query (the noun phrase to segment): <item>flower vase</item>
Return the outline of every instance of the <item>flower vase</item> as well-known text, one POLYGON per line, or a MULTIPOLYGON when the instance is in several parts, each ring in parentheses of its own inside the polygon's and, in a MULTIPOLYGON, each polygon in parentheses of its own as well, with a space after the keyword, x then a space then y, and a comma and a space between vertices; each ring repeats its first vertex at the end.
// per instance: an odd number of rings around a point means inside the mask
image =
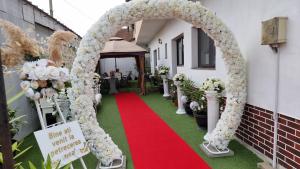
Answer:
POLYGON ((219 119, 219 106, 218 93, 215 91, 206 91, 205 94, 206 94, 207 102, 207 132, 205 136, 204 135, 204 140, 207 141, 208 141, 211 134, 213 130, 214 130, 219 119))
POLYGON ((168 80, 166 75, 161 75, 161 77, 163 80, 163 86, 164 92, 163 97, 170 97, 168 85, 168 80))
POLYGON ((177 81, 174 81, 174 85, 176 85, 177 89, 177 96, 178 104, 178 108, 176 112, 176 114, 181 114, 179 115, 183 114, 186 114, 184 107, 182 100, 181 102, 182 92, 180 86, 181 82, 177 81))

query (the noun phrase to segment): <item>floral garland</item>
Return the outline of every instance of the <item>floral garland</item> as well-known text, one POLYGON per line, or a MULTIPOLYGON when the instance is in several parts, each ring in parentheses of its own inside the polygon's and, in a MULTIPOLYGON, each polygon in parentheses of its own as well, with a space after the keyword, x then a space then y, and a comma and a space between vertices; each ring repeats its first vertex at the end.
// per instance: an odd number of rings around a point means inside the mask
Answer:
POLYGON ((200 2, 194 2, 183 0, 170 0, 166 1, 150 0, 134 0, 116 7, 104 14, 89 30, 80 43, 71 73, 72 85, 72 90, 68 93, 72 103, 72 111, 80 121, 81 127, 89 143, 93 153, 103 162, 111 162, 114 157, 122 155, 121 151, 117 147, 106 135, 100 127, 96 119, 96 115, 91 99, 94 95, 92 87, 93 83, 92 76, 100 57, 99 54, 105 44, 122 26, 132 24, 142 19, 153 19, 157 18, 164 19, 177 18, 188 22, 192 24, 196 27, 200 28, 214 40, 216 46, 220 47, 227 68, 228 82, 226 86, 227 92, 227 101, 225 110, 222 114, 221 118, 211 136, 210 141, 213 145, 220 149, 225 149, 228 145, 240 123, 243 110, 246 99, 246 67, 244 58, 242 56, 237 43, 232 33, 217 16, 206 8, 202 6, 200 2), (109 152, 110 156, 106 156, 105 152, 109 152), (107 149, 104 152, 103 146, 107 149))

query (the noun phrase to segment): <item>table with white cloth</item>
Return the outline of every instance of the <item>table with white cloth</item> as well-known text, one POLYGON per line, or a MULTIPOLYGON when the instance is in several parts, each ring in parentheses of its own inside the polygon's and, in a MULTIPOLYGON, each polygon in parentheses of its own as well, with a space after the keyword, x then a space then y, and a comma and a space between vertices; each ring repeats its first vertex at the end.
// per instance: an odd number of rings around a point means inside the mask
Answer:
POLYGON ((110 89, 109 90, 109 94, 114 94, 118 93, 116 86, 117 78, 113 77, 105 77, 104 79, 109 81, 109 85, 110 89))

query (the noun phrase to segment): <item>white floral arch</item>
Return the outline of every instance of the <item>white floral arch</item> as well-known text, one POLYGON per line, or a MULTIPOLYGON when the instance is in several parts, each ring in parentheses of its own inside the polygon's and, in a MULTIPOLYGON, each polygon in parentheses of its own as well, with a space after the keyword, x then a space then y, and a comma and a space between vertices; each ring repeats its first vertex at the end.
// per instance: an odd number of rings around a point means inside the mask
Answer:
POLYGON ((132 24, 142 19, 156 19, 154 18, 165 19, 174 18, 181 19, 192 24, 197 27, 202 29, 215 41, 215 45, 221 49, 224 61, 227 69, 228 81, 226 85, 227 96, 226 107, 217 125, 210 138, 211 144, 221 149, 225 149, 234 135, 236 130, 240 123, 243 110, 246 99, 246 68, 245 61, 242 56, 237 43, 232 33, 220 19, 209 10, 201 5, 200 2, 193 2, 185 0, 135 0, 123 4, 112 9, 102 16, 89 30, 82 40, 78 49, 71 73, 72 87, 69 94, 71 101, 71 109, 76 118, 79 122, 92 151, 104 164, 110 163, 112 159, 123 154, 118 147, 113 143, 108 135, 99 126, 93 106, 93 100, 94 95, 92 87, 93 81, 92 77, 99 59, 99 54, 105 43, 111 37, 123 26, 132 24))

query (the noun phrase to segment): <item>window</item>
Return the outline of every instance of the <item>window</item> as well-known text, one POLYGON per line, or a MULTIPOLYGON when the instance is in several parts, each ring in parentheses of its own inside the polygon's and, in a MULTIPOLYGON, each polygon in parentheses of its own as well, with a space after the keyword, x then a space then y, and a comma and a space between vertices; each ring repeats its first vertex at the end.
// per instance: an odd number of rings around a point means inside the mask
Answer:
POLYGON ((158 66, 157 65, 157 50, 154 50, 153 53, 154 63, 154 67, 158 66))
POLYGON ((198 68, 215 68, 215 47, 214 42, 203 30, 199 29, 198 30, 198 68))
POLYGON ((158 60, 160 60, 160 48, 158 48, 158 60))
POLYGON ((167 47, 167 43, 165 43, 165 59, 169 58, 168 57, 167 47))
POLYGON ((177 66, 183 66, 184 64, 184 37, 183 36, 179 37, 176 41, 176 49, 177 51, 176 50, 177 56, 177 66))

